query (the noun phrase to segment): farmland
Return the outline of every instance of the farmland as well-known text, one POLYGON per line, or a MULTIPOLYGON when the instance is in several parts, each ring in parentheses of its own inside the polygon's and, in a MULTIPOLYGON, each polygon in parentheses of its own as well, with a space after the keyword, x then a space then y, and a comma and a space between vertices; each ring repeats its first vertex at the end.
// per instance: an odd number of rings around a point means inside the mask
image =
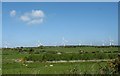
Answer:
POLYGON ((3 74, 75 74, 101 74, 100 69, 103 68, 108 65, 108 62, 112 61, 117 58, 119 52, 118 50, 118 46, 41 46, 37 47, 26 47, 8 48, 3 48, 2 51, 3 54, 2 59, 2 69, 3 74))

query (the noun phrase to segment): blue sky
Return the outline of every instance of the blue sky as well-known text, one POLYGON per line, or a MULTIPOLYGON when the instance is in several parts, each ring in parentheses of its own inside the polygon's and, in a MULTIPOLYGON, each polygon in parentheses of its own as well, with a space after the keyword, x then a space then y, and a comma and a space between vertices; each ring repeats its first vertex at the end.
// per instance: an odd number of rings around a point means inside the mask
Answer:
POLYGON ((0 1, 0 47, 2 47, 2 3, 0 1))
POLYGON ((118 4, 114 2, 107 2, 103 3, 97 2, 86 3, 82 2, 75 3, 63 2, 65 3, 55 2, 47 3, 41 2, 33 3, 35 2, 31 2, 25 3, 27 2, 19 3, 15 3, 17 2, 11 3, 6 3, 3 3, 3 16, 2 14, 3 20, 3 28, 2 26, 3 32, 3 46, 7 45, 7 46, 11 47, 20 46, 36 46, 38 43, 38 41, 43 44, 46 45, 53 45, 58 44, 56 45, 61 45, 64 43, 63 42, 67 44, 79 44, 77 43, 85 44, 89 44, 91 43, 95 45, 100 45, 104 42, 107 46, 109 44, 109 40, 111 39, 115 41, 113 42, 116 44, 118 40, 118 4), (63 39, 64 37, 64 41, 63 39))

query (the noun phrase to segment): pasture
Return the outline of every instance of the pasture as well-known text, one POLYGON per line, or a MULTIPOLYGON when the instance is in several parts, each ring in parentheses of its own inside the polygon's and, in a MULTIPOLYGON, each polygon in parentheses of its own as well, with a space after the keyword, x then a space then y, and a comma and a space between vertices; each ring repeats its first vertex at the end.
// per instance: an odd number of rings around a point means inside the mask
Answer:
POLYGON ((34 63, 27 63, 24 65, 21 63, 4 63, 3 66, 3 74, 74 74, 72 73, 83 74, 85 73, 90 74, 99 74, 99 68, 100 68, 99 64, 101 65, 102 66, 107 64, 104 62, 100 62, 98 65, 98 63, 94 62, 82 62, 76 63, 78 62, 72 63, 66 63, 68 62, 64 63, 44 63, 36 62, 34 63), (52 66, 49 65, 54 65, 52 66), (28 66, 25 66, 26 65, 28 66))
POLYGON ((100 74, 100 69, 106 67, 108 63, 110 60, 114 60, 117 56, 119 52, 118 50, 118 46, 42 46, 38 47, 27 47, 9 48, 3 48, 2 51, 2 73, 5 74, 75 74, 73 73, 82 74, 100 74), (67 61, 65 62, 58 62, 54 63, 54 61, 67 61), (93 61, 87 61, 85 60, 95 60, 93 61), (76 60, 75 62, 70 62, 68 61, 73 61, 76 60), (83 60, 84 62, 79 61, 79 60, 83 60), (97 60, 100 60, 98 63, 97 60), (105 60, 107 61, 102 61, 105 60), (78 61, 80 62, 77 62, 78 61))

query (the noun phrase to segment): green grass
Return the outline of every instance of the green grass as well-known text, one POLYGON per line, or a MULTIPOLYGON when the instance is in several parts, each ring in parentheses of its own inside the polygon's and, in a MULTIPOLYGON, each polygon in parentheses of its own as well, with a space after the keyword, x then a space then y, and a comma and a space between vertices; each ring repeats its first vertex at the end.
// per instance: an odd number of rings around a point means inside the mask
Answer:
MULTIPOLYGON (((15 49, 2 49, 2 64, 3 62, 2 67, 3 67, 2 69, 2 73, 5 74, 68 74, 73 72, 70 72, 74 70, 74 68, 77 69, 77 73, 86 74, 84 73, 91 74, 89 73, 96 74, 100 72, 99 67, 100 69, 99 63, 103 68, 106 64, 107 66, 107 62, 98 62, 100 63, 92 62, 78 62, 72 63, 68 62, 64 63, 51 63, 41 62, 27 63, 28 67, 25 66, 21 63, 17 63, 13 61, 16 59, 18 59, 30 56, 29 51, 28 53, 29 49, 30 48, 23 48, 23 49, 28 51, 24 52, 21 53, 17 51, 19 50, 15 49), (54 66, 52 67, 48 66, 51 64, 54 66), (48 67, 45 67, 46 66, 48 67)), ((118 47, 92 47, 88 46, 86 47, 69 47, 71 48, 65 47, 67 48, 63 47, 47 47, 39 48, 41 47, 37 48, 38 47, 31 48, 34 50, 33 54, 35 55, 39 55, 44 54, 44 52, 40 52, 44 50, 46 52, 52 55, 51 53, 56 52, 60 52, 64 53, 67 58, 67 54, 76 54, 76 55, 80 53, 80 49, 81 50, 88 53, 83 54, 83 58, 88 57, 94 59, 96 58, 95 55, 96 54, 96 56, 102 55, 100 56, 104 59, 110 59, 106 57, 109 55, 113 56, 113 55, 117 56, 117 53, 119 53, 114 51, 118 51, 118 47), (34 54, 34 52, 39 52, 38 54, 34 54), (96 53, 92 53, 92 52, 96 52, 96 53)))
MULTIPOLYGON (((105 47, 101 48, 103 47, 99 48, 93 47, 87 46, 89 47, 81 47, 71 48, 57 47, 53 47, 49 48, 49 47, 42 48, 46 51, 56 51, 61 52, 74 53, 78 53, 80 51, 78 50, 82 50, 86 52, 87 52, 100 51, 98 52, 105 51, 114 51, 118 50, 118 47, 110 47, 106 48, 108 47, 104 48, 105 47)), ((37 51, 38 50, 39 52, 40 48, 33 48, 37 51)))
MULTIPOLYGON (((98 64, 98 63, 94 62, 89 62, 73 63, 41 63, 35 62, 37 63, 27 63, 28 66, 27 67, 25 66, 21 63, 15 63, 9 64, 11 63, 5 64, 3 64, 3 74, 65 74, 63 73, 68 74, 72 73, 70 71, 76 67, 78 67, 75 69, 78 69, 77 72, 78 73, 84 74, 85 72, 89 74, 95 74, 99 72, 99 70, 100 66, 98 64), (50 65, 52 64, 53 66, 51 67, 50 65), (46 66, 48 67, 45 67, 46 66)), ((103 62, 99 63, 101 65, 101 66, 106 65, 106 62, 103 62)))
POLYGON ((0 76, 2 73, 2 68, 1 70, 2 66, 2 49, 0 47, 0 76))

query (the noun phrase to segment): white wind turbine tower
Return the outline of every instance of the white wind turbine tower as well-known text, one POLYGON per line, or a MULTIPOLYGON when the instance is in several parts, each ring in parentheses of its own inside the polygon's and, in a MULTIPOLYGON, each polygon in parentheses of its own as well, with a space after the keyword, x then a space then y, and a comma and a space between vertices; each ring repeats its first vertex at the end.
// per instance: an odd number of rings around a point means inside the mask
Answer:
POLYGON ((5 44, 5 48, 8 48, 9 43, 6 42, 5 44))
POLYGON ((109 46, 111 46, 111 37, 109 37, 109 46))
POLYGON ((39 42, 38 40, 37 47, 41 46, 39 44, 39 42))
POLYGON ((62 39, 63 41, 63 45, 66 46, 66 44, 65 43, 69 41, 65 40, 64 36, 62 39))
POLYGON ((109 45, 111 46, 112 45, 111 40, 110 41, 109 45))
POLYGON ((102 45, 103 46, 105 46, 104 42, 102 45))
POLYGON ((112 40, 110 39, 109 44, 111 47, 112 43, 112 40))
POLYGON ((114 45, 114 42, 113 44, 114 40, 111 40, 111 45, 114 45))
POLYGON ((109 41, 109 45, 111 46, 115 44, 113 42, 115 41, 111 39, 109 41))
POLYGON ((80 42, 80 40, 78 45, 81 46, 82 44, 80 42))
POLYGON ((7 44, 6 43, 5 48, 8 48, 7 44))
POLYGON ((38 47, 42 45, 42 42, 41 44, 39 40, 38 42, 38 46, 37 44, 38 47))
POLYGON ((112 40, 112 45, 114 45, 114 42, 113 44, 114 40, 112 40))
POLYGON ((103 44, 102 42, 102 46, 105 46, 104 40, 102 40, 103 44))

